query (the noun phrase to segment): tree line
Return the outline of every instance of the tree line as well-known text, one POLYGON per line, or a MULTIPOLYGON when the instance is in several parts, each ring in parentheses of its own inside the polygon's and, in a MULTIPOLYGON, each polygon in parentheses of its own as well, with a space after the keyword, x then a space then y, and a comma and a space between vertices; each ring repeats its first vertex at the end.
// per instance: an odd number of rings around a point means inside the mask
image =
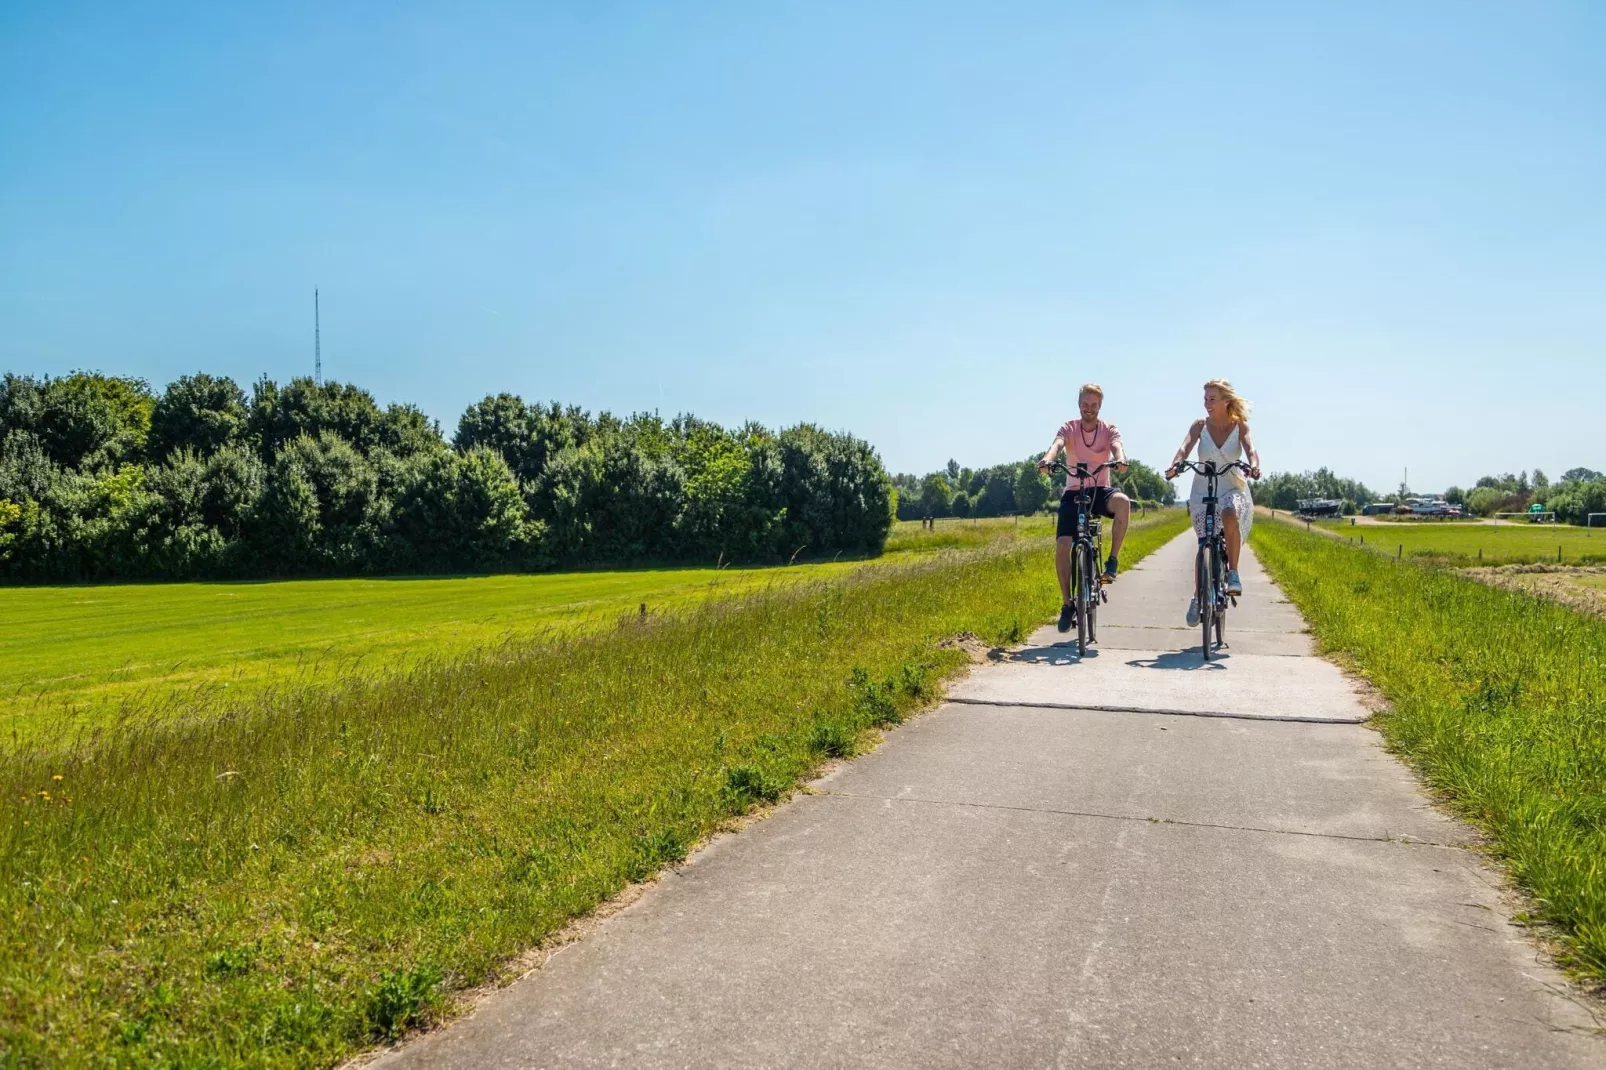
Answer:
MULTIPOLYGON (((953 517, 990 517, 1033 514, 1057 502, 1063 487, 1063 477, 1053 480, 1037 471, 1038 455, 1024 460, 974 470, 950 460, 944 469, 921 476, 902 472, 892 477, 897 493, 897 515, 900 520, 953 517)), ((1112 472, 1112 482, 1136 501, 1151 506, 1174 504, 1175 488, 1159 473, 1135 460, 1124 474, 1112 472)))
MULTIPOLYGON (((1557 514, 1558 521, 1585 525, 1589 513, 1606 512, 1606 474, 1584 467, 1576 467, 1565 472, 1559 481, 1552 483, 1541 470, 1481 476, 1470 489, 1452 485, 1443 492, 1446 503, 1461 506, 1469 515, 1488 516, 1503 512, 1523 512, 1536 503, 1557 514)), ((1343 500, 1346 512, 1353 512, 1375 502, 1402 502, 1414 493, 1404 485, 1388 493, 1375 493, 1359 481, 1341 477, 1324 467, 1313 472, 1271 474, 1255 487, 1256 502, 1278 509, 1295 510, 1300 500, 1315 499, 1343 500)))
POLYGON ((231 379, 203 373, 181 377, 156 394, 142 379, 79 372, 51 379, 7 373, 0 381, 0 579, 43 582, 149 578, 221 578, 519 570, 598 562, 717 560, 770 561, 823 554, 881 552, 892 521, 895 496, 891 480, 869 443, 805 423, 776 433, 753 422, 732 430, 691 416, 589 414, 578 407, 527 402, 508 393, 488 396, 465 411, 450 442, 418 406, 378 403, 355 385, 296 379, 282 386, 264 376, 248 393, 231 379))

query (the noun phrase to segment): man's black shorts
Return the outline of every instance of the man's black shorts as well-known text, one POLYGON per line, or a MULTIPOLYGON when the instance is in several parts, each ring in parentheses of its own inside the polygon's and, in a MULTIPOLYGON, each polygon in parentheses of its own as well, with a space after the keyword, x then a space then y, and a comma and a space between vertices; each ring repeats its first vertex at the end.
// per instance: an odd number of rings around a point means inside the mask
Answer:
MULTIPOLYGON (((1076 530, 1076 498, 1077 492, 1073 490, 1063 494, 1059 505, 1057 527, 1057 537, 1074 537, 1076 530)), ((1092 516, 1113 517, 1113 512, 1109 504, 1111 497, 1118 492, 1114 487, 1094 487, 1090 489, 1091 501, 1091 512, 1092 516)))

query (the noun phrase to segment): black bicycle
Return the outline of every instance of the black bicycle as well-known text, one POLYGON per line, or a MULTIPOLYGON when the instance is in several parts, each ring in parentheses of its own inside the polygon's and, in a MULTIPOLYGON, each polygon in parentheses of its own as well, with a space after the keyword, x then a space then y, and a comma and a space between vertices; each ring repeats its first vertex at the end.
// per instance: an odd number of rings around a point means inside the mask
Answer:
POLYGON ((1241 461, 1233 462, 1218 468, 1211 462, 1182 461, 1175 464, 1167 475, 1172 477, 1186 468, 1204 476, 1207 481, 1207 492, 1202 501, 1204 506, 1203 531, 1196 557, 1196 588, 1202 631, 1202 655, 1206 662, 1211 660, 1213 649, 1226 648, 1225 623, 1228 606, 1236 606, 1236 599, 1227 590, 1227 560, 1225 532, 1218 521, 1218 478, 1236 468, 1248 473, 1253 471, 1251 466, 1241 461))
POLYGON ((1071 553, 1071 586, 1075 602, 1078 656, 1085 656, 1088 646, 1096 640, 1096 621, 1099 603, 1107 600, 1100 569, 1102 554, 1102 534, 1100 518, 1092 514, 1093 487, 1088 481, 1106 469, 1118 467, 1115 462, 1107 462, 1089 470, 1085 462, 1078 462, 1073 470, 1057 459, 1049 468, 1078 478, 1079 486, 1075 492, 1076 524, 1071 553))

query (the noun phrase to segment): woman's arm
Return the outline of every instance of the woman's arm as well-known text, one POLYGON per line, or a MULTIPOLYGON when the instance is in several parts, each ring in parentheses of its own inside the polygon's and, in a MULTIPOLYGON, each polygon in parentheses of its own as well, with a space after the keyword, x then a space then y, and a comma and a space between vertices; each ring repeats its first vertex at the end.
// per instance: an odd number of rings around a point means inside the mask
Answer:
POLYGON ((1249 425, 1243 421, 1240 425, 1240 439, 1251 468, 1249 473, 1250 478, 1260 479, 1260 462, 1258 452, 1253 444, 1249 425))
POLYGON ((1199 441, 1205 422, 1202 418, 1194 422, 1191 426, 1168 471, 1168 475, 1173 477, 1178 467, 1188 456, 1199 441))

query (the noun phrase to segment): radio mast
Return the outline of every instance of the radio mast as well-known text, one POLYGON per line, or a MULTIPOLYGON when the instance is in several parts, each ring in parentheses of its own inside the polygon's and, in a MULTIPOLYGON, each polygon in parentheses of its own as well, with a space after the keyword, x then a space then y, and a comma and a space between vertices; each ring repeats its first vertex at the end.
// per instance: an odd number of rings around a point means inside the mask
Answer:
POLYGON ((321 323, 319 303, 319 291, 315 287, 315 382, 321 386, 321 323))

